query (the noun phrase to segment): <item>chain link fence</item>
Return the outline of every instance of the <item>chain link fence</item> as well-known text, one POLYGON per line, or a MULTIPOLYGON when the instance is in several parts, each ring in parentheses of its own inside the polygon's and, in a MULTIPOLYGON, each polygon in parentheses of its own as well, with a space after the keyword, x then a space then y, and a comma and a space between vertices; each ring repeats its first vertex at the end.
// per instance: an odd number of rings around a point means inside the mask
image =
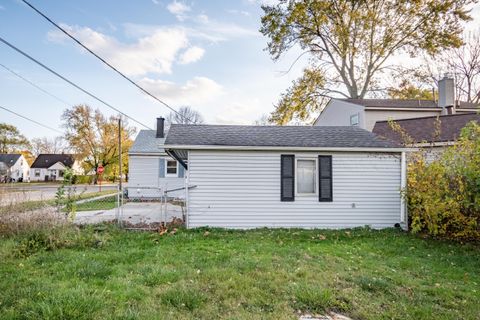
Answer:
POLYGON ((168 225, 181 226, 185 220, 185 188, 166 189, 152 186, 130 187, 125 185, 121 193, 118 184, 96 185, 80 185, 64 186, 52 183, 2 183, 0 187, 0 209, 1 219, 12 221, 23 215, 27 217, 37 214, 40 216, 50 214, 61 219, 71 218, 75 224, 96 224, 106 222, 118 223, 122 227, 130 229, 146 230, 161 229, 168 225))
POLYGON ((170 225, 182 225, 185 220, 185 188, 177 188, 171 189, 159 187, 145 186, 136 186, 134 187, 127 187, 121 195, 119 204, 119 223, 126 228, 133 229, 158 229, 170 225))

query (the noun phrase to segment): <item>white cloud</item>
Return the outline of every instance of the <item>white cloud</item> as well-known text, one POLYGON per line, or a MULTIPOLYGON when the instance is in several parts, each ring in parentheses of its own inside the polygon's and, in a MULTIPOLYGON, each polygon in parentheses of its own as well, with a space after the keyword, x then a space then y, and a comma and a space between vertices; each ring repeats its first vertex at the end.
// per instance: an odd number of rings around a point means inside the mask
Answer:
POLYGON ((233 14, 247 16, 247 17, 250 16, 250 12, 241 10, 233 9, 228 9, 227 12, 233 14))
POLYGON ((265 5, 272 6, 278 4, 278 1, 276 0, 249 0, 247 1, 251 4, 258 5, 265 5))
MULTIPOLYGON (((148 73, 167 74, 172 73, 172 65, 176 60, 181 50, 188 47, 188 38, 185 30, 181 28, 157 28, 148 35, 140 38, 133 43, 123 43, 114 38, 86 27, 62 25, 66 29, 81 41, 88 47, 97 53, 122 71, 129 75, 144 75, 148 73)), ((181 61, 186 63, 195 61, 201 58, 203 54, 193 47, 190 53, 188 49, 182 56, 181 61)), ((65 36, 58 31, 50 31, 47 38, 51 41, 64 42, 65 36)))
POLYGON ((185 20, 186 16, 186 13, 190 11, 191 10, 190 6, 186 5, 185 3, 174 0, 174 1, 168 4, 167 6, 167 10, 171 13, 175 15, 177 19, 181 21, 185 20))
POLYGON ((239 125, 252 124, 253 121, 252 116, 257 114, 259 109, 259 103, 258 99, 245 99, 249 101, 231 101, 222 107, 216 115, 213 122, 220 124, 235 124, 239 125))
POLYGON ((194 107, 214 100, 223 94, 223 90, 222 86, 213 80, 205 77, 197 76, 182 85, 177 84, 173 82, 148 78, 143 78, 140 82, 142 86, 143 86, 150 92, 157 95, 173 106, 189 105, 194 107))
POLYGON ((199 60, 204 56, 205 50, 202 48, 195 46, 188 48, 186 51, 181 54, 179 61, 180 64, 187 64, 195 62, 199 60))
MULTIPOLYGON (((184 30, 188 37, 202 40, 206 40, 214 43, 231 40, 235 38, 250 37, 260 37, 261 34, 255 29, 249 29, 234 23, 226 22, 222 22, 211 19, 205 14, 201 14, 191 21, 195 23, 192 27, 176 26, 175 28, 184 30)), ((156 25, 148 25, 128 23, 124 24, 126 36, 133 37, 146 36, 154 32, 158 29, 163 27, 156 25)))
POLYGON ((209 17, 205 14, 200 14, 197 16, 197 20, 200 22, 205 24, 209 22, 209 17))

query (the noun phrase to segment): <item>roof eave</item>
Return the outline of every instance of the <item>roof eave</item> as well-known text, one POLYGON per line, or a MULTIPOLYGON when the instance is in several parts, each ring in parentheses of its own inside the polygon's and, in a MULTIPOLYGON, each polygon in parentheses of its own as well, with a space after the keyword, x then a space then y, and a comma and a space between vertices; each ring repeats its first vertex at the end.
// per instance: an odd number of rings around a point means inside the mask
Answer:
POLYGON ((393 153, 397 153, 410 151, 414 151, 415 148, 399 147, 317 147, 285 146, 238 146, 216 145, 173 145, 165 145, 165 149, 180 150, 229 150, 252 151, 326 151, 333 152, 331 151, 346 152, 372 152, 393 153))
POLYGON ((442 108, 422 107, 381 107, 365 106, 365 110, 374 110, 401 111, 426 111, 424 112, 431 111, 442 111, 442 108))

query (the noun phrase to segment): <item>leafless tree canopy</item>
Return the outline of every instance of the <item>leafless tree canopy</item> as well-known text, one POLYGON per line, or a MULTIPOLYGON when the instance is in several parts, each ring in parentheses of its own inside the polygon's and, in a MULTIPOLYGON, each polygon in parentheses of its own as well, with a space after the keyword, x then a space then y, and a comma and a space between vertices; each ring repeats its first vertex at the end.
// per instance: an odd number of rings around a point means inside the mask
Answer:
POLYGON ((58 136, 58 137, 49 138, 47 137, 39 138, 35 138, 31 140, 31 150, 32 155, 36 157, 40 154, 53 154, 66 153, 70 150, 66 141, 63 137, 58 136))
POLYGON ((444 54, 443 53, 442 61, 448 71, 453 73, 456 81, 457 99, 464 101, 476 103, 480 103, 480 34, 478 33, 466 35, 465 43, 466 44, 459 48, 450 50, 444 54))
POLYGON ((434 56, 424 56, 422 66, 414 70, 410 70, 411 79, 417 82, 417 87, 434 87, 438 86, 438 81, 447 73, 455 78, 456 99, 462 101, 480 104, 480 31, 464 34, 464 44, 460 47, 446 50, 434 56))
POLYGON ((178 113, 172 112, 167 116, 166 120, 166 124, 169 128, 170 124, 199 124, 204 123, 204 120, 202 115, 197 111, 188 106, 184 106, 178 109, 178 113))

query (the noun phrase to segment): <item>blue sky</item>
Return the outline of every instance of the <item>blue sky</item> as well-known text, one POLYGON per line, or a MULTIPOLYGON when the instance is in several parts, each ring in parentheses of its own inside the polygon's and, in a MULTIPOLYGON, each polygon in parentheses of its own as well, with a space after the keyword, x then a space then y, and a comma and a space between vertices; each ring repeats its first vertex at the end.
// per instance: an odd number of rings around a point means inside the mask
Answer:
MULTIPOLYGON (((298 67, 286 75, 281 75, 290 65, 295 57, 294 51, 278 62, 273 62, 264 50, 267 40, 258 32, 262 12, 259 2, 253 0, 233 1, 169 1, 153 0, 125 1, 41 1, 31 0, 34 5, 68 29, 91 48, 173 107, 189 105, 201 112, 208 123, 250 123, 271 111, 279 96, 301 72, 302 68, 298 67)), ((71 41, 63 36, 32 10, 17 0, 0 0, 0 35, 7 40, 106 101, 142 122, 153 127, 156 116, 168 114, 168 110, 150 99, 71 41)), ((60 127, 62 111, 68 106, 31 86, 0 67, 0 104, 54 127, 60 127)), ((108 114, 113 114, 109 109, 58 79, 2 44, 0 48, 0 62, 70 104, 86 103, 108 114)), ((55 132, 32 124, 0 110, 0 121, 15 124, 27 137, 56 136, 55 132)))
MULTIPOLYGON (((56 22, 61 23, 88 46, 173 107, 188 105, 200 111, 208 123, 248 124, 273 110, 273 104, 278 101, 279 95, 299 76, 306 61, 300 60, 288 74, 284 74, 299 53, 294 50, 277 62, 273 62, 265 50, 267 39, 258 32, 262 12, 259 0, 213 1, 138 0, 134 1, 94 0, 73 1, 29 0, 56 22)), ((47 22, 19 0, 0 0, 0 35, 7 40, 124 112, 153 127, 156 116, 169 114, 167 109, 149 98, 57 31, 47 22)), ((0 67, 0 104, 48 125, 60 128, 62 111, 70 105, 85 103, 107 114, 114 114, 111 110, 48 73, 0 43, 0 62, 68 103, 60 102, 31 86, 0 67)), ((0 121, 15 124, 28 138, 58 135, 53 131, 43 128, 0 110, 0 121)), ((473 12, 475 19, 467 27, 471 29, 478 28, 479 6, 473 12)))

